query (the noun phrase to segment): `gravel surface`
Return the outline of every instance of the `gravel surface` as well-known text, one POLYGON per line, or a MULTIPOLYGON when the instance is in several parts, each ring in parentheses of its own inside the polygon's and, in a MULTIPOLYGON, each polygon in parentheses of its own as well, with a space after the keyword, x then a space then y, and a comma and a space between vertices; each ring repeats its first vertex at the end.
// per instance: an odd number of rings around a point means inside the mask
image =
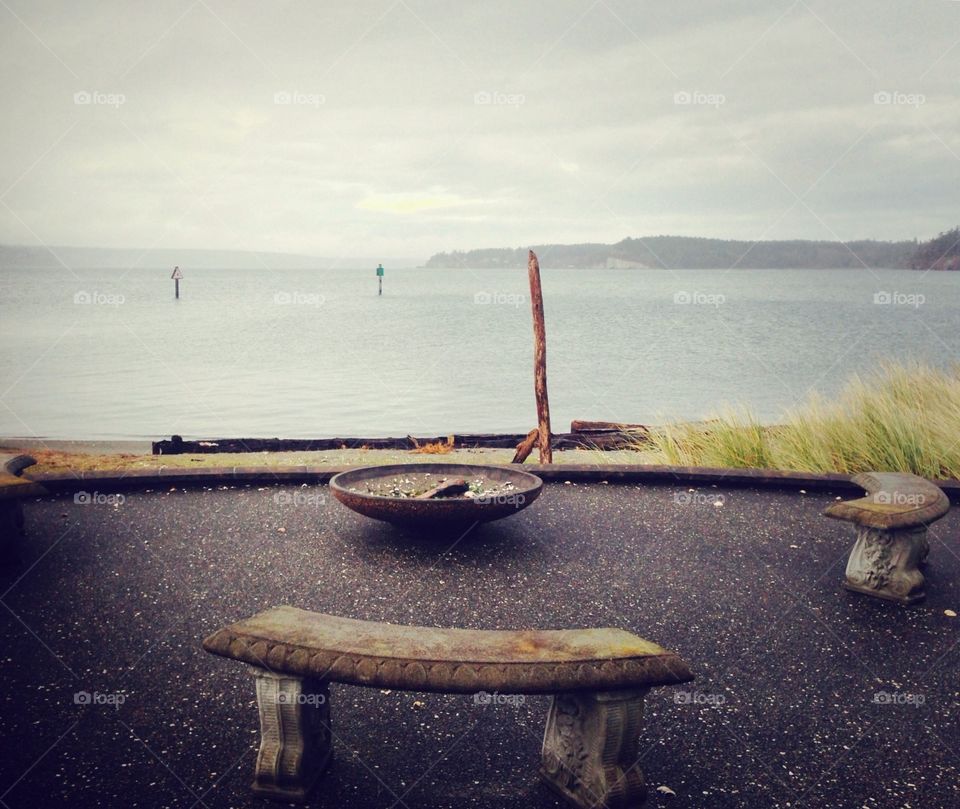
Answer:
MULTIPOLYGON (((243 665, 203 653, 200 639, 228 623, 279 603, 377 621, 484 628, 617 626, 676 650, 698 675, 691 685, 651 691, 640 749, 654 807, 951 807, 960 805, 959 622, 944 610, 960 611, 959 511, 933 526, 926 602, 908 609, 845 592, 839 587, 853 528, 820 516, 832 495, 657 486, 557 484, 517 516, 458 535, 423 537, 364 519, 335 502, 324 487, 253 487, 125 492, 122 504, 105 491, 85 505, 67 496, 25 502, 28 538, 21 566, 2 572, 3 754, 0 758, 0 807, 269 807, 248 791, 258 733, 252 678, 243 665)), ((317 807, 496 807, 536 809, 561 805, 536 776, 547 698, 477 706, 471 697, 392 692, 333 685, 334 761, 310 804, 317 807)))

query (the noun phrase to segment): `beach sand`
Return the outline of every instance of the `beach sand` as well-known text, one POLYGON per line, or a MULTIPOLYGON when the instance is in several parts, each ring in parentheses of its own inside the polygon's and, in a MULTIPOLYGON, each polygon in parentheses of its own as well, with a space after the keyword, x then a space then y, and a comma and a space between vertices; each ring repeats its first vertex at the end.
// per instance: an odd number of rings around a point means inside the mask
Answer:
MULTIPOLYGON (((29 468, 35 472, 52 472, 165 468, 209 468, 243 466, 307 466, 326 467, 361 466, 406 463, 432 463, 509 464, 515 452, 511 449, 460 449, 439 453, 426 453, 408 450, 374 450, 354 448, 309 452, 272 452, 151 455, 149 442, 114 442, 42 441, 34 439, 0 439, 0 450, 28 454, 36 459, 37 464, 29 468)), ((630 451, 567 450, 554 452, 554 462, 558 464, 591 464, 602 465, 651 463, 650 453, 630 451)), ((528 463, 538 463, 535 451, 528 459, 528 463)))

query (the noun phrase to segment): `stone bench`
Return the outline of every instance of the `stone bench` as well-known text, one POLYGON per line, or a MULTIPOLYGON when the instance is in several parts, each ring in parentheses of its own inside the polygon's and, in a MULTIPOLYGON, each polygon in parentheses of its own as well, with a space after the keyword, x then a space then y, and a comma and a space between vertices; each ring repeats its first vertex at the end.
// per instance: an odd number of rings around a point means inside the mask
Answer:
POLYGON ((636 806, 646 797, 646 786, 637 762, 643 700, 650 687, 688 682, 694 677, 679 656, 626 631, 606 628, 539 631, 495 631, 402 626, 348 619, 281 605, 222 629, 202 641, 205 651, 253 665, 261 726, 261 743, 255 766, 254 793, 285 801, 303 801, 329 761, 332 748, 328 683, 333 682, 395 690, 472 694, 486 692, 514 695, 552 694, 542 751, 541 777, 577 807, 636 806))
POLYGON ((923 478, 907 473, 889 473, 869 472, 853 476, 852 480, 867 491, 867 496, 857 500, 833 503, 825 511, 826 516, 850 522, 856 526, 857 538, 848 561, 844 586, 849 590, 905 604, 915 603, 925 597, 923 575, 917 567, 928 556, 927 526, 944 516, 949 510, 949 500, 941 489, 923 478))
POLYGON ((39 496, 48 493, 41 485, 19 476, 23 469, 35 464, 35 459, 26 455, 0 453, 0 563, 9 564, 19 560, 19 543, 23 534, 24 518, 22 507, 22 497, 39 496))

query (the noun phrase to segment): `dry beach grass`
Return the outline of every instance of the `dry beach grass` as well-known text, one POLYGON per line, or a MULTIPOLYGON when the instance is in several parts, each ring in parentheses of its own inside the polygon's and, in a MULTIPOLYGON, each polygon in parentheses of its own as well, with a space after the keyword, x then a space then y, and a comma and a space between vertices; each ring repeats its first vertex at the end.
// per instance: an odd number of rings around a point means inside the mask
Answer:
POLYGON ((650 439, 655 449, 648 462, 683 465, 732 468, 755 467, 797 471, 855 473, 868 470, 910 472, 928 478, 957 478, 960 474, 960 367, 944 370, 916 363, 907 365, 887 364, 871 375, 854 377, 834 400, 813 394, 806 402, 787 413, 782 425, 762 426, 748 411, 728 412, 705 424, 676 424, 653 430, 650 439))

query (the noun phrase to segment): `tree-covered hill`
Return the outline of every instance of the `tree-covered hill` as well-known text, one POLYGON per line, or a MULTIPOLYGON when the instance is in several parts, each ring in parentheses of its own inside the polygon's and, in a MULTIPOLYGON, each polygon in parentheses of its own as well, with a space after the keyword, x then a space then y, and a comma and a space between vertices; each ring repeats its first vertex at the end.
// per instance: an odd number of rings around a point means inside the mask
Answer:
POLYGON ((928 270, 960 270, 960 227, 956 227, 924 243, 919 246, 910 265, 915 269, 928 270))
MULTIPOLYGON (((615 244, 537 245, 532 247, 545 267, 568 268, 600 268, 605 267, 691 269, 762 268, 910 268, 918 248, 917 241, 884 242, 880 241, 837 242, 796 240, 754 242, 675 236, 656 236, 644 238, 627 238, 615 244)), ((493 248, 435 254, 427 263, 427 267, 518 268, 526 266, 528 247, 516 248, 493 248)))

